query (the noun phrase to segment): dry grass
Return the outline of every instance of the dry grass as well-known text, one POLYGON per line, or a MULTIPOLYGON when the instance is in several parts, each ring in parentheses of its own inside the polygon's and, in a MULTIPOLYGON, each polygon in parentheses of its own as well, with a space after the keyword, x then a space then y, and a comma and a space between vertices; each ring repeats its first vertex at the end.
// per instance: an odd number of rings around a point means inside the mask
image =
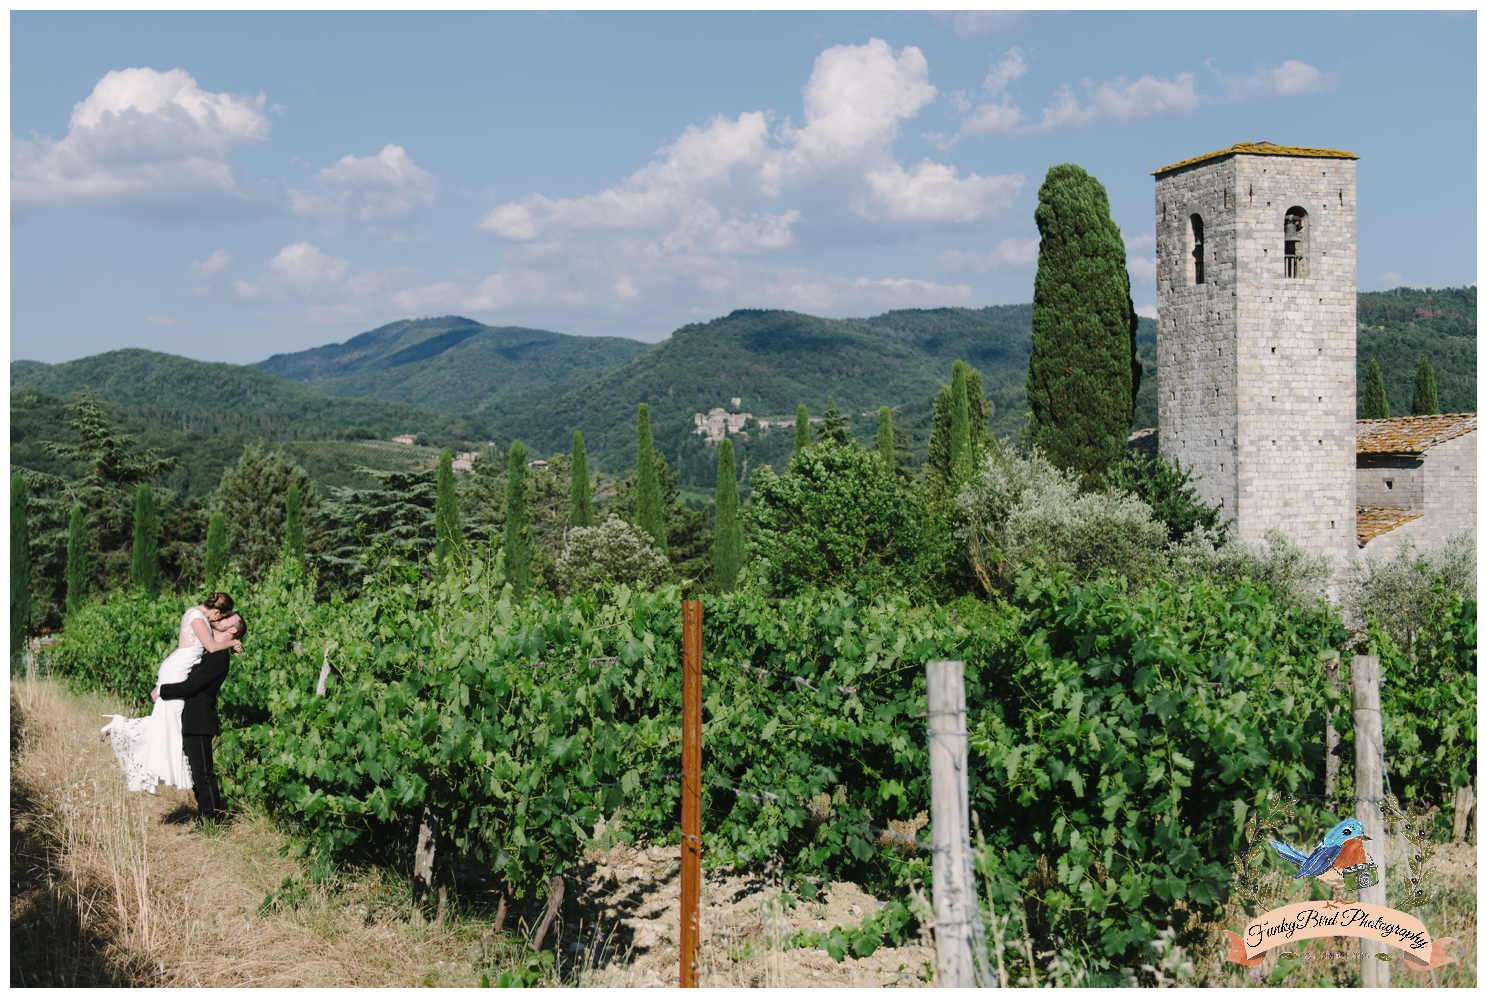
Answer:
POLYGON ((76 696, 49 679, 12 681, 12 835, 11 982, 13 986, 155 985, 176 986, 471 986, 511 965, 520 946, 508 938, 492 936, 486 920, 452 916, 441 923, 427 923, 413 906, 406 885, 371 869, 327 888, 304 884, 300 864, 280 854, 287 839, 263 816, 243 815, 218 828, 198 828, 191 793, 164 788, 159 797, 128 793, 110 749, 99 737, 100 712, 130 709, 97 697, 76 696), (276 908, 260 916, 260 904, 289 877, 295 885, 276 908))

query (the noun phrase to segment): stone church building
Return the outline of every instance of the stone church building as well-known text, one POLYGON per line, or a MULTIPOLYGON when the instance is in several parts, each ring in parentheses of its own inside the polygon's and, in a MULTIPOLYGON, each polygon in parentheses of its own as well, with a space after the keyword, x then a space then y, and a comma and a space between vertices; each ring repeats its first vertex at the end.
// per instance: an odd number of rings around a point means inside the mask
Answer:
POLYGON ((1244 143, 1155 170, 1158 316, 1159 451, 1194 471, 1200 496, 1209 504, 1221 502, 1238 538, 1253 541, 1273 527, 1342 568, 1361 553, 1391 555, 1405 535, 1423 545, 1475 524, 1475 414, 1368 421, 1356 420, 1356 155, 1334 150, 1244 143))

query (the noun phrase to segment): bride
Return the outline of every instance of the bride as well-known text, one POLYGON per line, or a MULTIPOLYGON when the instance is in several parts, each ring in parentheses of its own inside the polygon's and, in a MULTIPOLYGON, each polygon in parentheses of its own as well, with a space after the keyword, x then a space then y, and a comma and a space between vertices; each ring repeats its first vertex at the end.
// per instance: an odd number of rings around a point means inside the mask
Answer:
MULTIPOLYGON (((125 718, 119 715, 103 715, 112 719, 101 730, 110 739, 130 791, 146 790, 154 795, 158 782, 188 790, 192 785, 190 771, 182 746, 182 713, 185 701, 158 699, 150 715, 139 718, 125 718)), ((162 662, 157 675, 157 689, 161 684, 184 682, 205 653, 230 648, 241 652, 237 626, 218 631, 211 626, 232 614, 233 600, 227 593, 214 593, 200 605, 188 609, 181 619, 178 648, 162 662)))

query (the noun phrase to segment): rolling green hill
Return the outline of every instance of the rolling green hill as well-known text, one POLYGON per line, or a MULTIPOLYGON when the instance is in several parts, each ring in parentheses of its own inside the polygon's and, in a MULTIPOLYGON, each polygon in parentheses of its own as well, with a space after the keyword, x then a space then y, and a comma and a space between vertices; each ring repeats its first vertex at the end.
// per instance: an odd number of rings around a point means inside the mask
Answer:
POLYGON ((1368 360, 1377 359, 1383 374, 1392 416, 1409 415, 1419 355, 1425 354, 1434 369, 1441 412, 1476 412, 1476 328, 1477 288, 1467 287, 1449 289, 1424 289, 1398 288, 1391 291, 1362 293, 1358 297, 1358 403, 1361 416, 1362 391, 1368 360))
POLYGON ((366 396, 409 403, 430 409, 478 414, 488 422, 515 415, 538 400, 574 389, 648 351, 651 345, 623 338, 575 336, 518 327, 488 327, 467 318, 449 317, 395 322, 339 343, 297 353, 276 355, 254 366, 332 396, 366 396))
MULTIPOLYGON (((584 386, 499 422, 500 429, 542 452, 566 448, 574 428, 583 430, 590 455, 606 470, 633 464, 635 405, 649 403, 657 445, 690 484, 707 485, 714 476, 703 440, 694 434, 693 415, 741 398, 743 410, 760 417, 792 418, 796 405, 804 401, 814 416, 822 413, 831 394, 853 418, 857 431, 872 435, 879 405, 904 407, 905 426, 915 434, 915 450, 922 456, 927 443, 929 403, 959 357, 983 371, 985 391, 993 404, 992 431, 1000 435, 1019 431, 1025 406, 1025 372, 1031 345, 1031 306, 1023 305, 967 309, 901 310, 866 319, 830 320, 784 311, 740 310, 713 322, 685 326, 649 352, 584 386)), ((789 443, 767 436, 793 433, 786 427, 746 443, 743 458, 772 461, 789 452, 789 443)), ((1154 337, 1155 324, 1143 319, 1143 330, 1154 337)))
POLYGON ((122 349, 52 366, 20 361, 11 363, 11 391, 24 390, 65 397, 86 384, 143 420, 148 426, 209 435, 248 433, 281 441, 327 439, 338 437, 387 437, 403 433, 423 434, 440 442, 487 439, 490 432, 481 420, 447 411, 435 412, 399 402, 367 398, 334 398, 250 366, 203 362, 141 349, 122 349))

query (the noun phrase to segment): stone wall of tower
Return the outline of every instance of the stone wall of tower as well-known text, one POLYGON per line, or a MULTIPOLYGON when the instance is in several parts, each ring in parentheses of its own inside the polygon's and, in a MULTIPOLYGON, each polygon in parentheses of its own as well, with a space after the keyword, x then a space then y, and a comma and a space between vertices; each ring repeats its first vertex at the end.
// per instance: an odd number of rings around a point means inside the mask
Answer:
POLYGON ((1157 179, 1160 424, 1160 448, 1214 481, 1198 488, 1207 500, 1222 498, 1240 539, 1255 540, 1276 527, 1307 548, 1330 556, 1339 570, 1355 555, 1356 260, 1355 161, 1349 159, 1236 154, 1175 170, 1157 179), (1284 218, 1293 205, 1307 212, 1303 275, 1286 276, 1284 218), (1203 212, 1207 262, 1204 285, 1192 283, 1188 214, 1203 212))
POLYGON ((1158 178, 1156 196, 1159 419, 1159 449, 1193 471, 1199 496, 1208 504, 1222 503, 1225 519, 1234 517, 1238 508, 1236 322, 1236 249, 1235 156, 1176 170, 1158 178), (1196 283, 1191 216, 1198 213, 1204 224, 1204 282, 1196 283))

